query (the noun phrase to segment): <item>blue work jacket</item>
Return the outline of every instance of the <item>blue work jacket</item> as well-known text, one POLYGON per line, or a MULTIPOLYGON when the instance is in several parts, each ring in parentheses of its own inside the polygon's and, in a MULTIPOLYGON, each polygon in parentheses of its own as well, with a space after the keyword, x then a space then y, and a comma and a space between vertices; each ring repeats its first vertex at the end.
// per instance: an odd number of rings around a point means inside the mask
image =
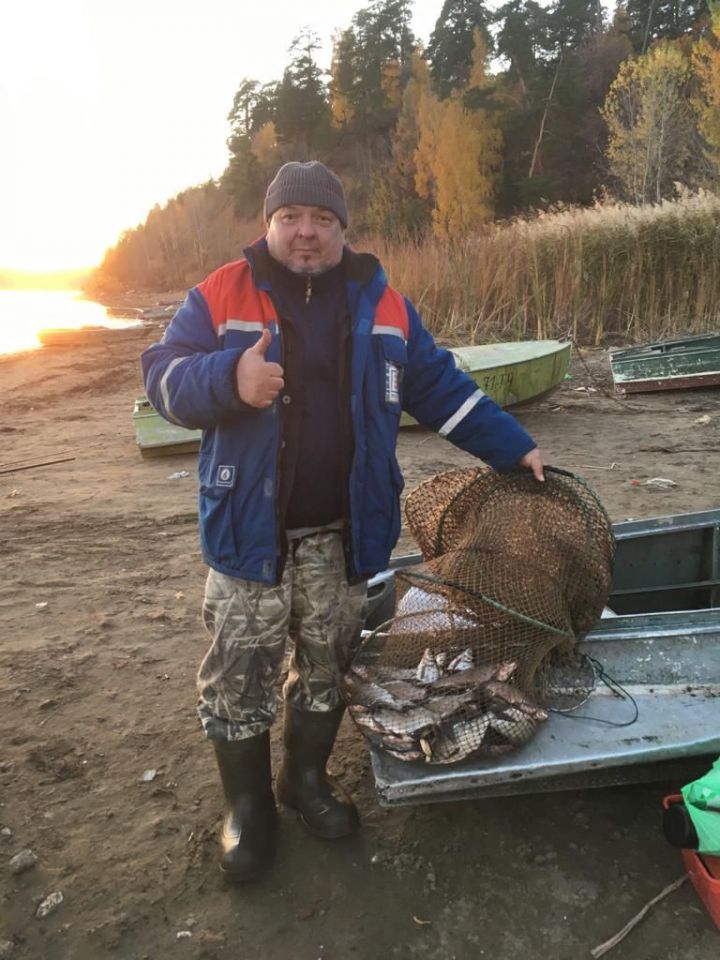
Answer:
MULTIPOLYGON (((201 544, 207 564, 232 577, 273 584, 281 579, 286 547, 279 502, 283 442, 280 403, 293 401, 283 394, 269 409, 246 406, 237 393, 236 368, 239 358, 268 328, 273 336, 265 360, 283 364, 283 322, 276 306, 268 270, 262 267, 269 256, 264 239, 246 249, 244 259, 224 265, 191 290, 170 323, 161 341, 144 351, 142 365, 146 390, 151 403, 168 421, 203 432, 199 459, 201 544)), ((349 338, 349 421, 352 433, 345 539, 348 578, 358 581, 386 568, 401 527, 400 498, 404 483, 396 457, 396 440, 402 410, 499 471, 509 470, 536 444, 515 419, 487 397, 470 377, 456 367, 452 354, 436 345, 411 303, 390 287, 377 258, 345 249, 344 258, 351 334, 349 338)))

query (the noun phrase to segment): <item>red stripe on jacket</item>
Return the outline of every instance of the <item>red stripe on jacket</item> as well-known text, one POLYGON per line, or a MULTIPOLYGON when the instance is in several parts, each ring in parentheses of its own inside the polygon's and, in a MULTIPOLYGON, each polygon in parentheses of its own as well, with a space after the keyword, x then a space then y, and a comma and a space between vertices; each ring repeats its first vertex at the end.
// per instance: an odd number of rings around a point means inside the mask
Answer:
POLYGON ((266 327, 278 319, 273 303, 268 293, 255 287, 249 263, 243 259, 226 264, 212 273, 196 287, 206 300, 216 332, 228 319, 233 319, 252 322, 260 322, 266 327))
POLYGON ((374 325, 394 327, 402 331, 404 340, 408 341, 409 331, 409 320, 406 301, 402 295, 388 286, 384 292, 378 304, 374 321, 374 325))

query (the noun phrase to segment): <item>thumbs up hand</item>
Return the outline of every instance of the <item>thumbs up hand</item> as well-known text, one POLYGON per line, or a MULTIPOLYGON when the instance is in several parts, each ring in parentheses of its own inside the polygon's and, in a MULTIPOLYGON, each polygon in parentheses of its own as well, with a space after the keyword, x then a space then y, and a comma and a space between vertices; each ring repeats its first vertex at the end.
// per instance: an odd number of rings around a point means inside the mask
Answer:
POLYGON ((284 386, 282 365, 264 360, 272 338, 269 329, 264 329, 259 340, 241 355, 236 368, 237 387, 239 396, 246 404, 258 408, 269 408, 284 386))

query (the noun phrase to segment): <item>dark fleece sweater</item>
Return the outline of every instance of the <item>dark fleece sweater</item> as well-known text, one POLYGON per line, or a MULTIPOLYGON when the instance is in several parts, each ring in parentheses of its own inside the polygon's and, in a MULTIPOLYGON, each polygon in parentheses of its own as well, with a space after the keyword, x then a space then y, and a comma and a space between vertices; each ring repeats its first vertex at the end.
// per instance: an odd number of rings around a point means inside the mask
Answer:
POLYGON ((291 399, 282 404, 284 448, 282 457, 285 512, 285 529, 321 526, 343 518, 347 480, 347 437, 348 405, 345 374, 349 332, 349 312, 346 300, 345 270, 342 263, 323 274, 309 278, 293 273, 273 260, 272 281, 283 320, 285 395, 291 399))

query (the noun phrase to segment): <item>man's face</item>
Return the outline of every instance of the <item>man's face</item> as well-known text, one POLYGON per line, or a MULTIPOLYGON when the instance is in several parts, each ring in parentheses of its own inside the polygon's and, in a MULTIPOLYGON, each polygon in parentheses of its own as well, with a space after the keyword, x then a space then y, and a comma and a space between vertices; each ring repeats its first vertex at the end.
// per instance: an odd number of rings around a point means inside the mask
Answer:
POLYGON ((325 272, 338 264, 342 258, 344 232, 341 223, 335 214, 326 208, 303 205, 283 206, 273 213, 268 225, 267 240, 269 251, 273 258, 295 273, 302 275, 317 275, 325 272))

